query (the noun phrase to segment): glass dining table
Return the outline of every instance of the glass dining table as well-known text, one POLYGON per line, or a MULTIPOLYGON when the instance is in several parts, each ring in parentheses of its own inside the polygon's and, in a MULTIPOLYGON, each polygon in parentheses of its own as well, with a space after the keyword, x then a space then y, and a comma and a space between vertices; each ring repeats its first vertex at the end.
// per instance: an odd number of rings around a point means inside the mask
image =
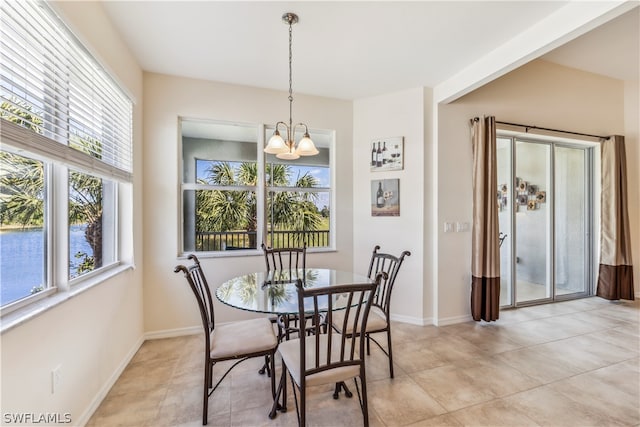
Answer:
MULTIPOLYGON (((352 284, 357 283, 369 283, 373 281, 366 276, 356 273, 324 268, 306 268, 304 269, 292 269, 255 272, 235 277, 224 282, 216 289, 215 294, 218 300, 229 306, 243 310, 254 312, 281 315, 293 315, 298 314, 298 300, 296 286, 297 280, 301 279, 304 287, 321 287, 352 284)), ((333 303, 333 310, 345 308, 346 298, 342 299, 338 296, 333 303)))

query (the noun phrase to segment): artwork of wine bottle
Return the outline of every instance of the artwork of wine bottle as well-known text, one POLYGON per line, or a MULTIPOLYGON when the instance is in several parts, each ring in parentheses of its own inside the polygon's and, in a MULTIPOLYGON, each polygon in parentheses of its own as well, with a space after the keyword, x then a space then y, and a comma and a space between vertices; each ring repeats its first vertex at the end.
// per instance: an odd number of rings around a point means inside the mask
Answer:
MULTIPOLYGON (((371 147, 370 172, 376 172, 402 170, 403 166, 404 149, 403 144, 404 144, 403 137, 387 137, 379 139, 375 138, 370 140, 371 147)), ((373 190, 375 194, 375 187, 373 190)))
POLYGON ((375 167, 377 162, 376 155, 377 157, 376 146, 375 148, 375 143, 372 144, 371 159, 371 166, 375 167))
POLYGON ((379 182, 378 191, 377 189, 376 198, 376 207, 378 208, 382 208, 386 205, 385 204, 384 192, 382 188, 382 182, 379 182))
POLYGON ((382 164, 385 165, 389 162, 389 152, 386 147, 386 141, 383 142, 382 156, 383 160, 382 159, 382 164))

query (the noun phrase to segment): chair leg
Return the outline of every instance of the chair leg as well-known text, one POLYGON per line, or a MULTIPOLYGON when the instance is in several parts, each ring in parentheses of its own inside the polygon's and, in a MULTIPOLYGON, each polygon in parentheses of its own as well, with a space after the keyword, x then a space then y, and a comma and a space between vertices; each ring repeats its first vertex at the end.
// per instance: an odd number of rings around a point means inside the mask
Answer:
MULTIPOLYGON (((275 391, 274 399, 271 412, 269 414, 269 419, 273 419, 277 416, 277 411, 286 412, 286 368, 283 363, 283 369, 280 381, 276 393, 275 391), (283 396, 283 402, 281 406, 279 402, 280 396, 283 396)), ((275 377, 275 374, 272 376, 275 377)))
POLYGON ((269 356, 270 362, 270 370, 269 375, 271 379, 271 385, 272 395, 275 400, 276 389, 275 382, 275 353, 273 353, 269 356))
POLYGON ((208 359, 205 363, 205 368, 203 386, 203 408, 202 421, 203 425, 207 425, 208 421, 208 402, 209 394, 208 392, 210 387, 212 367, 208 359))
POLYGON ((339 393, 341 389, 340 383, 336 383, 335 386, 333 396, 333 398, 337 400, 339 397, 339 393))
POLYGON ((386 334, 387 332, 388 344, 388 352, 389 364, 390 378, 394 378, 393 362, 392 349, 392 345, 391 334, 390 329, 387 329, 386 334))
POLYGON ((369 425, 368 408, 367 401, 366 380, 363 373, 360 379, 362 391, 362 403, 361 408, 362 406, 363 420, 363 425, 364 427, 368 427, 369 425))
POLYGON ((261 375, 265 374, 265 371, 269 377, 271 374, 271 372, 269 370, 269 355, 265 355, 265 362, 263 366, 259 369, 258 373, 261 375))
POLYGON ((306 386, 302 388, 300 388, 300 416, 299 418, 300 422, 299 426, 306 426, 306 386))

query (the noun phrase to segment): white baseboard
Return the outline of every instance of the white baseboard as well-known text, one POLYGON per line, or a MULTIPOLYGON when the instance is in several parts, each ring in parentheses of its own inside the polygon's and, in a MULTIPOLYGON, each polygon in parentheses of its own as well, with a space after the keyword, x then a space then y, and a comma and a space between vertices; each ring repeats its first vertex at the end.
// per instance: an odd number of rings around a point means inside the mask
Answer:
POLYGON ((144 340, 148 340, 177 337, 188 335, 192 335, 199 334, 203 332, 203 326, 194 326, 190 327, 180 328, 148 332, 144 334, 144 340))
POLYGON ((91 417, 98 408, 120 376, 129 364, 145 340, 144 336, 141 336, 137 341, 127 355, 126 355, 117 368, 103 385, 90 404, 78 420, 73 420, 81 426, 85 426, 91 417))
POLYGON ((464 315, 438 319, 432 317, 420 318, 412 317, 408 316, 398 315, 391 314, 391 320, 394 321, 421 326, 433 325, 436 326, 444 326, 472 321, 472 317, 469 315, 464 315))
POLYGON ((463 315, 459 316, 456 316, 444 318, 436 319, 434 323, 437 326, 444 326, 462 323, 468 322, 473 320, 472 316, 470 315, 463 315))
POLYGON ((420 318, 408 316, 399 315, 391 314, 389 318, 393 321, 421 326, 432 325, 432 318, 420 318))

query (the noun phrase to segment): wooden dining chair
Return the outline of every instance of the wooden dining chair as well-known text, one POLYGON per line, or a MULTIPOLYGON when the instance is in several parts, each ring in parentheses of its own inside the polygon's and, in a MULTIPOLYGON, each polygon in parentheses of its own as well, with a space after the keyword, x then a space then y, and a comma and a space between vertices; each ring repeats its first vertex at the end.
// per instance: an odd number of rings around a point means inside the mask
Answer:
MULTIPOLYGON (((370 342, 373 341, 385 354, 389 360, 389 366, 390 378, 394 378, 393 363, 393 357, 391 333, 390 308, 391 297, 397 275, 404 260, 405 256, 411 256, 410 251, 403 251, 399 257, 386 253, 379 253, 380 246, 376 244, 371 257, 367 277, 374 278, 379 272, 386 272, 386 277, 380 284, 374 297, 371 311, 366 328, 367 355, 370 355, 370 342), (377 333, 385 332, 387 339, 387 350, 371 335, 377 333)), ((342 331, 341 326, 343 313, 337 313, 332 324, 338 331, 342 331)), ((350 329, 345 332, 352 335, 353 329, 350 329)), ((337 388, 333 398, 337 398, 338 388, 337 388)))
POLYGON ((238 364, 245 360, 255 357, 264 357, 270 365, 271 389, 272 395, 275 399, 275 381, 274 358, 278 344, 278 340, 273 330, 271 322, 265 318, 260 318, 230 323, 216 326, 211 291, 197 256, 192 254, 187 257, 194 262, 189 266, 179 265, 175 267, 174 272, 183 272, 196 298, 200 313, 204 331, 205 353, 202 421, 205 426, 208 421, 208 399, 232 369, 238 364), (238 360, 229 367, 215 385, 213 385, 213 368, 216 363, 229 360, 238 360))
MULTIPOLYGON (((307 387, 354 380, 363 416, 363 426, 369 426, 365 369, 365 337, 361 334, 346 335, 328 327, 325 334, 320 321, 311 322, 313 330, 309 335, 309 325, 299 321, 297 338, 282 342, 279 346, 278 352, 282 358, 282 373, 271 412, 269 418, 275 418, 278 410, 285 412, 287 400, 287 373, 292 382, 299 426, 306 426, 307 387)), ((298 318, 310 316, 316 319, 326 316, 328 323, 334 322, 334 313, 344 311, 341 330, 361 330, 365 325, 373 302, 376 289, 387 274, 382 271, 374 282, 321 287, 304 287, 302 280, 298 280, 296 286, 298 297, 298 318)))

